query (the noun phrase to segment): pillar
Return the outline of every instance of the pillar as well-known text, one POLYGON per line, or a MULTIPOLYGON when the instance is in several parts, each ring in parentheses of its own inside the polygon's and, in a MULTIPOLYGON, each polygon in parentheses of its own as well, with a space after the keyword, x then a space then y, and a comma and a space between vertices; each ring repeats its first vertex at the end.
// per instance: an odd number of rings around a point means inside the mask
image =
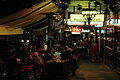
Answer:
POLYGON ((59 33, 59 40, 62 41, 62 32, 60 28, 59 33))
MULTIPOLYGON (((90 14, 88 14, 88 25, 90 25, 91 17, 90 19, 90 14)), ((88 9, 90 9, 90 3, 91 5, 90 0, 88 4, 88 9)))
POLYGON ((45 30, 46 39, 44 40, 48 41, 48 29, 45 29, 45 30))

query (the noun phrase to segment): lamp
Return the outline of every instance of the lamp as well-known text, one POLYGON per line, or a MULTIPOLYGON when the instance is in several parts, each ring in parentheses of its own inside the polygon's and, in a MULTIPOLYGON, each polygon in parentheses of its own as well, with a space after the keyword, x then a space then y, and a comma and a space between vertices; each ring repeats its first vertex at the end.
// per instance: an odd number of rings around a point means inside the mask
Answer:
POLYGON ((96 15, 97 13, 98 12, 94 9, 83 9, 82 12, 83 15, 96 15))
POLYGON ((24 42, 24 40, 21 40, 21 42, 24 42))
POLYGON ((88 20, 88 25, 90 25, 90 21, 94 18, 97 13, 97 10, 94 8, 93 10, 90 5, 92 3, 90 2, 95 0, 90 0, 89 0, 88 4, 88 8, 87 9, 83 9, 82 11, 83 17, 86 17, 84 18, 88 20))
POLYGON ((94 18, 97 13, 98 12, 94 9, 84 9, 82 10, 83 18, 84 16, 87 21, 88 19, 88 23, 90 26, 90 21, 94 18))
POLYGON ((31 41, 29 40, 25 41, 29 43, 31 41))

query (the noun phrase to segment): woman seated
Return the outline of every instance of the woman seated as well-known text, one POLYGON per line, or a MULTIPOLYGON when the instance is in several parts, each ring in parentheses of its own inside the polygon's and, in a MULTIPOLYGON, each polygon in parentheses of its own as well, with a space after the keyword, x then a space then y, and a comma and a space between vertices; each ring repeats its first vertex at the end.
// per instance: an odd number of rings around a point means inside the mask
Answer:
POLYGON ((54 54, 52 55, 56 58, 60 58, 61 57, 61 53, 56 46, 54 54))

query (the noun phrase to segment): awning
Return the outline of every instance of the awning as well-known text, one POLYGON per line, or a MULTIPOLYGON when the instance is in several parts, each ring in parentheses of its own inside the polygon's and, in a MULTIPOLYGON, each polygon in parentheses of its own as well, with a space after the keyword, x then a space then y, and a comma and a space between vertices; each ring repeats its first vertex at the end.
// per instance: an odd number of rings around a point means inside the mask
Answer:
MULTIPOLYGON (((0 19, 0 28, 2 26, 2 28, 0 29, 3 29, 8 31, 9 32, 8 30, 11 29, 15 29, 14 30, 18 29, 22 29, 31 24, 41 20, 42 19, 46 17, 46 15, 42 13, 57 12, 58 10, 58 9, 56 5, 56 3, 55 5, 52 1, 51 3, 51 0, 46 0, 46 2, 41 2, 40 4, 36 5, 35 4, 32 8, 28 9, 25 9, 11 15, 4 18, 0 19), (7 29, 8 27, 9 29, 7 29)), ((0 33, 4 35, 5 34, 3 30, 1 30, 2 31, 0 33)), ((8 34, 7 32, 6 34, 8 34)))
POLYGON ((12 35, 19 34, 23 34, 23 29, 21 28, 13 29, 15 28, 11 28, 1 27, 0 25, 0 35, 12 35))

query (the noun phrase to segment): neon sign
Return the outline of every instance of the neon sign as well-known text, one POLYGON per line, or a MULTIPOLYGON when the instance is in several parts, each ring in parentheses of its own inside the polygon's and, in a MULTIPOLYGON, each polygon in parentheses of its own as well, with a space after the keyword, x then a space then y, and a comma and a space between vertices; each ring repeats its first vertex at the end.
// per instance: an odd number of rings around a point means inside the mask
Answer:
POLYGON ((80 34, 82 32, 82 28, 80 27, 71 27, 72 31, 72 34, 80 34))

